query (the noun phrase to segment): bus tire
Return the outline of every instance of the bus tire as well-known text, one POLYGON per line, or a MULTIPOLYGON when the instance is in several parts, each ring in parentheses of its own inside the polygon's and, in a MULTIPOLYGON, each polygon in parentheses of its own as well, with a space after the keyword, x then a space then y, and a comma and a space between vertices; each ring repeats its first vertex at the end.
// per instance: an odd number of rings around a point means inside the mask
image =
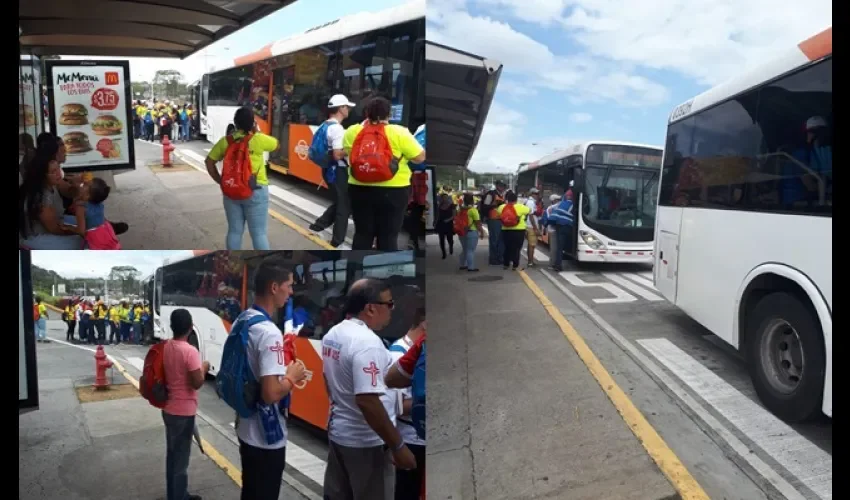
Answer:
POLYGON ((747 328, 747 361, 749 373, 757 395, 766 408, 778 417, 789 423, 805 422, 820 417, 824 384, 826 359, 821 326, 814 312, 793 295, 785 292, 778 292, 768 295, 759 301, 748 315, 747 328))

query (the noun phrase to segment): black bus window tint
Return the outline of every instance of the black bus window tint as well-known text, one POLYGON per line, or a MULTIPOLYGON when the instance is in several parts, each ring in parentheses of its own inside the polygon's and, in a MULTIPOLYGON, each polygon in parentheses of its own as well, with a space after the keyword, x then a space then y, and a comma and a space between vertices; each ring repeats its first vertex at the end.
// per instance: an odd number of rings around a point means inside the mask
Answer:
POLYGON ((832 110, 832 59, 830 58, 781 79, 762 88, 759 93, 758 123, 764 135, 758 157, 757 179, 753 181, 753 189, 748 201, 751 209, 811 214, 832 215, 832 132, 834 124, 832 110))
POLYGON ((284 166, 288 165, 289 145, 289 129, 288 125, 292 120, 292 103, 295 87, 295 67, 292 56, 280 56, 272 60, 270 67, 273 67, 273 84, 271 110, 271 134, 276 138, 282 146, 270 156, 270 160, 284 166), (280 64, 286 64, 286 67, 276 67, 280 64))
POLYGON ((669 126, 666 141, 659 199, 659 206, 685 206, 689 204, 688 192, 692 181, 690 175, 692 161, 691 156, 691 149, 693 134, 694 118, 690 117, 669 126))
POLYGON ((744 192, 755 164, 755 156, 761 140, 761 130, 754 124, 758 102, 757 93, 752 92, 700 112, 695 117, 692 150, 694 177, 696 181, 688 192, 690 205, 697 206, 723 208, 743 208, 744 192))
POLYGON ((585 188, 582 194, 582 214, 584 218, 592 220, 602 220, 605 216, 605 212, 600 209, 600 198, 605 198, 604 189, 604 184, 607 172, 607 168, 594 167, 590 166, 585 169, 585 188))
POLYGON ((548 206, 550 195, 554 194, 563 195, 569 182, 569 177, 565 158, 543 166, 538 171, 538 175, 542 200, 544 204, 548 206))

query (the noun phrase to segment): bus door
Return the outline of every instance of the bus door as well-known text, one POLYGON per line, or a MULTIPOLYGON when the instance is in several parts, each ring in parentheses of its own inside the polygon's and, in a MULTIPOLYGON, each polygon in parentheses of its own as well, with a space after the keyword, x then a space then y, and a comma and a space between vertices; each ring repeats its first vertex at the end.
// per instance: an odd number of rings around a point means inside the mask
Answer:
POLYGON ((579 223, 583 204, 584 190, 584 171, 581 165, 580 160, 578 165, 574 164, 567 168, 571 172, 570 177, 573 182, 573 227, 570 244, 570 251, 567 255, 578 262, 579 223))
POLYGON ((200 105, 197 110, 199 117, 199 131, 202 136, 206 136, 208 133, 207 110, 209 94, 209 86, 210 78, 208 74, 204 74, 201 81, 200 100, 200 105))

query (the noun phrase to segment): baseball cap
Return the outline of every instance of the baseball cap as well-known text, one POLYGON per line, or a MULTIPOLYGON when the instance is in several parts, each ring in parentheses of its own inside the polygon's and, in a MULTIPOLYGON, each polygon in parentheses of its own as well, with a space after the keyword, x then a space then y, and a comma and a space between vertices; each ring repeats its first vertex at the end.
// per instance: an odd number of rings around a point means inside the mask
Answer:
POLYGON ((808 119, 806 123, 806 129, 809 130, 816 128, 823 127, 827 127, 826 121, 823 117, 819 116, 813 116, 808 119))
POLYGON ((551 202, 553 202, 561 199, 561 196, 557 194, 551 194, 549 198, 551 202))
POLYGON ((539 194, 539 190, 536 188, 530 188, 529 190, 529 194, 539 194))
POLYGON ((336 94, 331 97, 328 102, 328 108, 335 108, 343 106, 354 107, 357 105, 349 101, 347 97, 342 94, 336 94))

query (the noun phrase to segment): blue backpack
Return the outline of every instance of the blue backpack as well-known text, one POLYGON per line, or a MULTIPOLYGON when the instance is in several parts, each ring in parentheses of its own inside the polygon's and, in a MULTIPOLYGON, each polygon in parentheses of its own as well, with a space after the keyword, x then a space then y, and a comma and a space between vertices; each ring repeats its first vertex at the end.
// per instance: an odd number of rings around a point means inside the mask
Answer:
POLYGON ((412 400, 411 420, 419 438, 424 440, 426 436, 426 343, 423 341, 420 354, 416 362, 411 385, 412 400))
MULTIPOLYGON (((426 125, 421 125, 417 130, 414 135, 414 137, 420 145, 424 148, 426 147, 426 125)), ((409 165, 412 171, 426 171, 426 165, 424 162, 418 164, 410 162, 409 165)))
POLYGON ((308 151, 308 158, 314 163, 322 169, 322 174, 324 182, 330 187, 335 183, 336 175, 336 165, 331 155, 330 145, 328 143, 328 136, 327 131, 330 121, 325 121, 316 131, 313 136, 312 142, 308 151))
POLYGON ((259 400, 260 386, 251 369, 247 359, 247 349, 250 327, 268 320, 264 314, 256 314, 246 319, 247 315, 243 312, 236 320, 224 344, 221 366, 216 377, 216 389, 219 396, 242 418, 249 418, 257 412, 256 407, 259 400))

